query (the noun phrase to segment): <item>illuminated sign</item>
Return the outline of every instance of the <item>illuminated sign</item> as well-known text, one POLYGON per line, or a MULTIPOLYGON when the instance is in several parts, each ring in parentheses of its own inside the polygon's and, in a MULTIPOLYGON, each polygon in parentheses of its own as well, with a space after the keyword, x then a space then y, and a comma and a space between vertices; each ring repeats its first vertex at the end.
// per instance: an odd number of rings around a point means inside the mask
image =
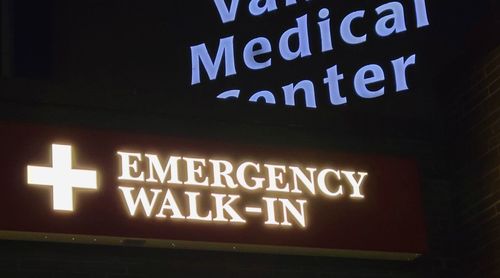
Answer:
POLYGON ((248 213, 265 215, 265 225, 284 226, 292 226, 291 219, 304 229, 307 225, 307 201, 303 195, 308 194, 313 196, 317 194, 326 197, 342 197, 345 191, 351 191, 349 197, 355 199, 362 199, 361 186, 368 173, 330 169, 302 168, 294 166, 264 164, 245 161, 235 166, 230 161, 176 156, 169 156, 163 166, 158 155, 149 154, 118 152, 121 162, 121 176, 117 179, 124 184, 139 182, 169 186, 162 189, 153 189, 142 186, 138 188, 131 186, 119 186, 131 216, 135 216, 139 207, 143 209, 145 215, 149 217, 179 219, 213 222, 234 223, 246 223, 245 217, 234 207, 235 203, 242 200, 239 191, 264 194, 260 201, 252 206, 245 206, 244 211, 248 213), (202 193, 199 188, 205 188, 219 193, 209 192, 213 209, 200 215, 198 207, 199 197, 202 193), (172 193, 176 188, 180 184, 185 191, 180 194, 187 198, 187 212, 183 214, 179 206, 179 202, 172 193), (180 178, 179 168, 185 169, 185 179, 180 178), (152 212, 158 207, 157 213, 152 212), (144 160, 144 165, 138 164, 144 160), (149 169, 146 173, 143 169, 149 169), (161 206, 155 205, 161 202, 161 206))
POLYGON ((425 251, 425 240, 418 188, 418 176, 413 162, 400 159, 337 154, 311 150, 282 150, 261 146, 230 145, 189 139, 138 135, 76 129, 65 130, 42 126, 1 124, 0 129, 6 131, 1 149, 5 159, 1 169, 6 178, 0 199, 0 236, 4 238, 17 238, 47 240, 67 236, 73 240, 92 239, 89 243, 110 241, 143 240, 153 246, 183 246, 193 248, 223 249, 228 245, 240 250, 259 251, 267 250, 286 253, 337 254, 334 252, 354 252, 360 256, 372 254, 400 254, 405 260, 425 251))
POLYGON ((53 204, 54 210, 69 211, 73 211, 73 188, 88 189, 97 189, 96 180, 96 171, 76 170, 71 168, 72 164, 72 157, 71 146, 54 144, 52 147, 52 167, 27 166, 27 183, 32 184, 48 186, 52 186, 53 204))
MULTIPOLYGON (((235 34, 219 39, 218 47, 208 46, 205 42, 191 47, 191 85, 195 86, 204 82, 216 80, 222 76, 226 78, 237 75, 236 57, 241 56, 245 70, 256 71, 264 70, 273 66, 273 57, 277 57, 287 62, 307 58, 313 55, 336 55, 336 44, 344 43, 350 46, 366 44, 374 36, 384 39, 406 32, 410 29, 416 30, 430 25, 425 0, 413 0, 402 3, 397 1, 385 3, 372 10, 361 9, 350 12, 341 19, 338 27, 334 27, 330 9, 325 7, 313 15, 307 13, 295 19, 292 27, 282 32, 279 38, 256 37, 243 44, 238 43, 235 34), (368 24, 373 27, 370 31, 355 31, 363 24, 368 24), (318 36, 320 43, 316 48, 311 47, 312 43, 318 36), (332 39, 338 34, 342 40, 337 42, 332 39), (414 19, 410 22, 408 14, 414 19), (212 52, 208 49, 217 49, 212 52)), ((282 99, 287 106, 296 106, 296 98, 303 98, 306 108, 317 108, 317 87, 326 86, 331 106, 348 104, 349 98, 346 90, 342 90, 343 82, 351 82, 357 96, 363 99, 371 99, 383 96, 386 92, 384 82, 390 78, 397 93, 409 90, 407 78, 417 61, 417 54, 411 53, 404 56, 392 58, 387 64, 391 66, 389 72, 377 64, 367 64, 358 69, 352 77, 344 76, 340 66, 332 65, 327 69, 322 84, 318 85, 307 79, 282 85, 282 99)), ((252 17, 265 16, 296 5, 298 1, 252 0, 248 3, 248 12, 252 17)), ((213 0, 214 6, 223 24, 230 25, 237 21, 238 11, 243 4, 238 0, 213 0)), ((250 102, 263 102, 269 104, 277 104, 276 93, 264 88, 252 93, 248 100, 250 102)), ((239 98, 241 93, 240 88, 227 88, 218 95, 218 99, 239 98)), ((334 2, 328 1, 324 3, 334 6, 334 2)))
MULTIPOLYGON (((242 162, 236 168, 230 161, 174 156, 169 156, 163 166, 158 155, 154 154, 129 153, 117 151, 120 160, 121 174, 117 179, 124 185, 139 182, 160 185, 164 189, 155 189, 143 186, 118 186, 131 217, 136 216, 140 207, 147 217, 191 220, 196 221, 235 223, 246 223, 245 219, 233 206, 241 197, 237 191, 244 190, 251 192, 264 192, 271 195, 263 198, 259 205, 245 207, 245 212, 255 214, 263 213, 262 205, 266 216, 265 225, 291 226, 290 217, 300 226, 306 228, 306 208, 307 200, 302 199, 290 200, 287 195, 300 196, 305 192, 313 196, 317 194, 326 197, 340 197, 345 194, 344 184, 351 190, 349 197, 355 199, 362 199, 361 186, 368 173, 341 170, 308 168, 303 169, 293 166, 263 164, 250 162, 242 162), (220 191, 224 194, 210 193, 214 208, 200 217, 199 210, 200 188, 204 187, 220 191), (182 185, 185 190, 182 195, 187 196, 187 209, 181 210, 177 199, 173 195, 176 185, 182 185), (276 210, 277 206, 282 208, 282 213, 278 218, 276 210), (184 168, 185 178, 181 179, 180 168, 184 168), (210 164, 210 173, 207 173, 207 164, 210 164), (336 181, 334 185, 327 184, 332 181, 336 181), (152 213, 156 207, 158 213, 152 213), (328 179, 331 174, 334 179, 328 179), (139 164, 144 160, 144 165, 139 164), (260 172, 265 169, 265 174, 260 172), (290 177, 285 177, 288 172, 290 177), (149 169, 145 173, 143 169, 149 169)), ((86 189, 96 189, 96 171, 71 169, 72 161, 71 146, 52 144, 52 167, 27 166, 27 184, 52 186, 53 209, 60 211, 73 211, 73 188, 86 189)))

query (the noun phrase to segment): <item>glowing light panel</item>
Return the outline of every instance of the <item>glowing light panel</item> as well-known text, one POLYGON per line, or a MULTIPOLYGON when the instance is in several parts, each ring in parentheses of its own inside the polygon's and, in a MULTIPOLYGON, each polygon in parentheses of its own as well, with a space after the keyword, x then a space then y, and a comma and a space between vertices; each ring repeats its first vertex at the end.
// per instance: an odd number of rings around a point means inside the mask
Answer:
POLYGON ((53 196, 53 209, 60 211, 74 211, 73 188, 86 189, 97 189, 97 171, 72 169, 72 147, 69 145, 62 145, 52 144, 52 167, 30 166, 32 165, 27 166, 27 183, 33 185, 52 186, 53 196))

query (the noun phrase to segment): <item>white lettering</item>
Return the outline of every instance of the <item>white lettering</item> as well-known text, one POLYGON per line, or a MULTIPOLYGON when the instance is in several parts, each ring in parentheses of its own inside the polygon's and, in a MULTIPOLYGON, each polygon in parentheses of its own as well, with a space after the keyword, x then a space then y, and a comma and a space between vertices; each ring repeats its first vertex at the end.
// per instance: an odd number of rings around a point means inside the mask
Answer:
POLYGON ((212 221, 228 222, 239 223, 247 223, 235 210, 231 205, 235 201, 241 197, 237 195, 213 194, 212 195, 215 199, 216 217, 212 221), (228 201, 224 202, 225 197, 229 197, 228 201), (224 216, 226 212, 229 217, 229 219, 224 216))
POLYGON ((119 188, 122 193, 128 208, 131 216, 135 216, 140 203, 141 204, 147 217, 151 217, 152 210, 155 204, 159 194, 163 190, 155 189, 148 190, 154 194, 151 200, 148 196, 145 189, 141 187, 137 196, 135 199, 132 196, 132 192, 136 189, 131 187, 126 187, 120 186, 119 188))
POLYGON ((197 201, 198 199, 197 197, 201 194, 197 192, 186 192, 184 193, 188 196, 189 210, 190 213, 187 219, 192 220, 208 221, 212 221, 212 213, 210 210, 207 215, 203 217, 199 215, 198 210, 198 205, 197 201))
POLYGON ((246 173, 246 169, 250 167, 254 168, 259 174, 260 170, 260 165, 255 163, 249 162, 244 162, 238 167, 237 172, 237 179, 239 184, 244 188, 251 191, 257 190, 263 188, 263 183, 265 179, 264 178, 250 177, 252 178, 250 179, 254 181, 254 186, 249 185, 245 177, 246 173))
POLYGON ((327 175, 329 174, 333 174, 338 178, 336 179, 341 180, 340 171, 329 169, 323 169, 318 175, 317 181, 319 189, 323 192, 326 196, 333 197, 339 196, 343 194, 343 186, 339 184, 339 189, 335 192, 330 191, 327 186, 326 181, 327 175))
POLYGON ((214 180, 212 184, 210 185, 213 187, 221 187, 223 188, 227 186, 228 187, 233 189, 238 187, 236 186, 238 186, 230 175, 233 171, 233 167, 231 163, 227 161, 221 160, 209 160, 209 161, 212 165, 214 180), (224 179, 226 183, 224 185, 222 181, 222 180, 224 179))
POLYGON ((276 221, 275 208, 275 202, 279 199, 275 198, 264 198, 262 199, 266 202, 267 214, 267 219, 265 222, 266 225, 274 225, 278 226, 281 224, 280 223, 276 221))
POLYGON ((265 189, 268 191, 279 192, 290 192, 289 184, 284 182, 284 176, 282 175, 286 174, 286 166, 265 164, 264 166, 267 168, 268 172, 268 179, 269 187, 265 189), (282 186, 281 188, 277 186, 282 186))
POLYGON ((364 179, 368 174, 369 173, 363 172, 358 172, 359 178, 357 181, 354 176, 355 172, 347 171, 342 171, 342 175, 343 173, 347 178, 351 186, 352 186, 353 192, 350 196, 352 198, 360 198, 360 199, 364 198, 364 195, 362 195, 360 189, 364 179))
POLYGON ((168 173, 170 173, 170 179, 166 182, 174 184, 183 184, 179 179, 178 172, 179 174, 178 167, 178 163, 181 158, 182 157, 170 156, 165 167, 162 167, 161 163, 157 155, 145 154, 148 160, 149 164, 149 177, 145 182, 151 182, 158 183, 156 182, 164 183, 168 173), (155 174, 159 179, 159 180, 155 178, 155 174))
POLYGON ((297 193, 301 194, 303 192, 298 188, 299 182, 299 180, 309 191, 312 195, 315 195, 315 178, 314 174, 318 170, 314 168, 306 168, 309 174, 309 177, 306 176, 302 170, 298 167, 295 167, 291 166, 289 167, 292 172, 293 176, 293 188, 292 193, 297 193))
POLYGON ((142 158, 142 154, 138 153, 117 152, 121 159, 121 176, 117 178, 120 180, 139 181, 144 181, 144 173, 138 169, 138 163, 142 158), (138 176, 132 176, 138 174, 138 176))
POLYGON ((206 160, 204 159, 192 158, 182 157, 184 158, 182 159, 186 161, 187 169, 187 180, 183 183, 185 184, 199 186, 207 186, 209 185, 208 178, 204 174, 203 170, 206 165, 206 160), (200 181, 199 179, 204 179, 200 181))
POLYGON ((159 213, 155 216, 158 218, 166 218, 166 216, 164 212, 166 210, 170 210, 172 214, 171 214, 170 218, 173 219, 185 219, 185 218, 182 214, 174 197, 170 189, 167 189, 166 194, 159 213))
POLYGON ((279 199, 283 206, 283 214, 284 220, 281 224, 281 225, 286 226, 292 226, 292 223, 289 222, 288 217, 288 213, 290 213, 294 218, 301 226, 305 228, 306 226, 304 207, 304 204, 308 202, 305 200, 296 200, 296 201, 299 205, 300 209, 300 213, 299 210, 287 199, 279 199))

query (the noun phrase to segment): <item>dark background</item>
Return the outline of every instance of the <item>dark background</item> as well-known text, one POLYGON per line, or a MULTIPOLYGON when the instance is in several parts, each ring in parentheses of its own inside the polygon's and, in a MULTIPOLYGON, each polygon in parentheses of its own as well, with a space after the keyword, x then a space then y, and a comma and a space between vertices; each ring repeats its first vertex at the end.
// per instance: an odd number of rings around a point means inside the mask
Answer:
POLYGON ((4 83, 8 90, 2 90, 2 97, 15 101, 26 101, 109 111, 128 114, 149 115, 170 120, 175 123, 190 121, 211 123, 224 122, 231 126, 244 124, 294 126, 323 130, 327 132, 372 134, 372 128, 389 124, 398 129, 415 129, 421 122, 435 120, 430 100, 436 98, 430 87, 431 81, 453 57, 460 53, 462 36, 482 15, 475 11, 478 7, 453 7, 429 1, 428 6, 430 25, 417 30, 414 15, 413 0, 404 3, 408 31, 383 38, 378 37, 373 30, 377 17, 373 9, 388 1, 338 1, 334 3, 322 1, 301 2, 288 8, 282 3, 277 11, 257 17, 250 15, 244 0, 240 5, 235 23, 222 24, 213 1, 56 1, 41 1, 19 0, 11 2, 13 31, 12 54, 14 61, 11 70, 15 78, 4 83), (235 56, 238 74, 225 79, 222 67, 216 81, 209 81, 202 68, 202 83, 191 87, 191 66, 190 47, 205 42, 212 54, 216 51, 220 38, 235 35, 235 56), (309 28, 312 56, 291 61, 282 60, 277 47, 279 38, 284 31, 296 25, 295 19, 307 13, 309 18, 309 28), (357 96, 352 85, 355 72, 363 66, 372 63, 382 65, 386 75, 386 94, 380 98, 368 100, 357 96), (255 72, 245 68, 242 57, 243 47, 250 40, 259 36, 270 38, 273 48, 273 66, 255 72), (315 85, 318 109, 306 109, 300 92, 295 107, 284 107, 281 87, 304 79, 312 80, 315 85), (340 21, 349 13, 360 9, 366 9, 366 18, 354 24, 355 33, 368 33, 367 42, 359 45, 347 45, 339 36, 340 21), (327 68, 337 64, 345 79, 340 83, 342 95, 348 97, 348 104, 340 106, 329 105, 327 88, 323 83, 327 68), (408 68, 408 81, 411 91, 395 93, 391 60, 417 54, 417 64, 408 68), (323 7, 329 7, 332 23, 334 51, 320 54, 317 13, 323 7), (278 105, 252 104, 247 101, 251 94, 260 90, 272 90, 277 98, 278 105), (215 97, 223 91, 239 87, 242 91, 239 100, 219 100, 215 97), (30 90, 15 90, 22 86, 29 86, 30 90))
MULTIPOLYGON (((406 12, 408 32, 378 39, 370 29, 372 24, 362 25, 369 32, 368 43, 356 46, 346 46, 338 36, 339 21, 349 12, 358 9, 370 11, 386 1, 314 1, 280 9, 275 13, 252 18, 242 4, 236 22, 223 25, 211 1, 184 1, 2 0, 2 79, 0 83, 0 116, 2 120, 43 123, 61 127, 70 126, 152 133, 289 148, 298 147, 403 157, 417 160, 422 176, 422 187, 430 250, 419 260, 412 262, 394 262, 192 251, 158 250, 124 247, 81 246, 58 244, 1 241, 0 270, 4 277, 158 277, 168 276, 301 277, 498 277, 496 253, 483 252, 487 240, 471 241, 481 233, 482 218, 470 215, 470 210, 479 209, 489 216, 497 215, 494 198, 493 213, 490 205, 475 206, 479 201, 492 195, 491 191, 475 191, 479 170, 463 151, 475 148, 472 141, 460 131, 480 124, 476 117, 463 116, 479 103, 488 103, 489 111, 499 106, 497 98, 482 102, 483 97, 462 97, 480 95, 474 84, 485 80, 495 88, 498 54, 490 54, 498 44, 498 4, 494 1, 427 1, 430 26, 420 29, 414 28, 412 8, 406 12), (286 63, 274 54, 272 68, 254 72, 243 69, 240 51, 249 39, 262 35, 270 38, 275 49, 278 35, 294 25, 296 17, 309 13, 312 50, 317 49, 316 14, 321 7, 329 7, 333 26, 334 51, 286 63), (409 69, 409 92, 395 94, 389 74, 385 96, 372 100, 361 100, 348 85, 357 69, 369 63, 381 64, 387 73, 391 72, 390 60, 417 53, 417 65, 409 69), (190 86, 190 46, 203 42, 216 47, 220 38, 235 34, 238 75, 209 82, 204 78, 201 85, 190 86), (305 109, 299 100, 297 107, 276 106, 217 100, 216 96, 224 90, 238 85, 246 98, 255 90, 270 89, 280 95, 280 86, 308 78, 315 83, 319 109, 305 109), (341 90, 349 99, 349 104, 338 107, 328 105, 325 87, 322 83, 326 69, 335 63, 345 75, 341 90), (491 72, 491 81, 484 72, 491 72)), ((487 131, 497 124, 498 114, 488 112, 487 131)), ((478 141, 494 142, 489 132, 478 141)), ((495 154, 492 170, 497 168, 496 149, 490 148, 495 154)), ((413 7, 411 1, 405 1, 404 7, 413 7)))

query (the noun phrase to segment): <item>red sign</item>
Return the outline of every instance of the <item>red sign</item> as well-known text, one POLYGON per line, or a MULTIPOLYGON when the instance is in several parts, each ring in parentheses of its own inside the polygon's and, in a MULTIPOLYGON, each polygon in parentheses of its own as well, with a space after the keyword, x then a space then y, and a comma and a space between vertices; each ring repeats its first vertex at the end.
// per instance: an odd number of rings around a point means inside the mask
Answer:
POLYGON ((370 155, 353 155, 327 152, 313 149, 306 150, 260 145, 239 145, 228 142, 209 142, 202 140, 70 128, 4 123, 0 127, 2 133, 1 160, 2 185, 0 197, 0 237, 12 239, 57 240, 94 243, 135 243, 150 246, 163 246, 187 248, 231 249, 261 252, 300 253, 370 257, 413 258, 426 251, 426 243, 421 204, 418 173, 415 162, 404 159, 370 155))

